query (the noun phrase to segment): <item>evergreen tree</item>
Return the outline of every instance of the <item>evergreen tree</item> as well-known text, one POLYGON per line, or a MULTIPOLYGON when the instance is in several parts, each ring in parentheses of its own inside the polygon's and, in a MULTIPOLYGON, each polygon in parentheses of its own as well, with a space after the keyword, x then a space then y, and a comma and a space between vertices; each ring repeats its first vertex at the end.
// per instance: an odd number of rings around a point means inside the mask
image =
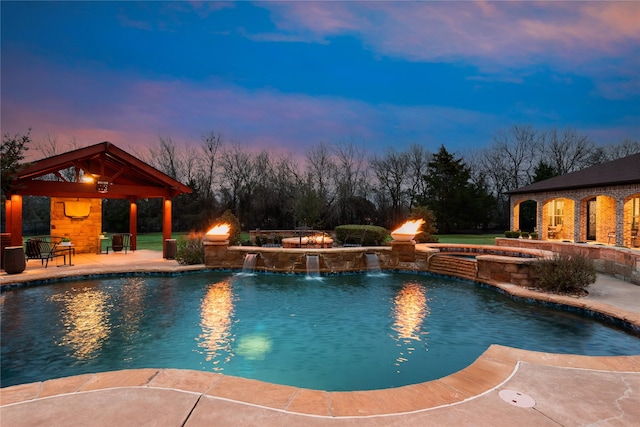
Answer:
POLYGON ((10 187, 11 180, 15 178, 16 174, 22 166, 21 163, 25 156, 25 152, 29 149, 28 145, 31 141, 30 134, 30 128, 25 135, 21 135, 17 134, 12 136, 7 133, 3 135, 2 144, 0 147, 0 159, 1 165, 0 169, 1 175, 0 180, 3 198, 3 201, 10 187))
POLYGON ((481 227, 486 228, 489 222, 491 209, 495 202, 486 190, 486 186, 481 183, 472 184, 470 181, 471 177, 471 170, 466 165, 461 158, 455 158, 442 146, 428 164, 427 173, 424 177, 426 190, 421 202, 433 212, 436 218, 437 229, 442 233, 450 233, 456 230, 481 227))

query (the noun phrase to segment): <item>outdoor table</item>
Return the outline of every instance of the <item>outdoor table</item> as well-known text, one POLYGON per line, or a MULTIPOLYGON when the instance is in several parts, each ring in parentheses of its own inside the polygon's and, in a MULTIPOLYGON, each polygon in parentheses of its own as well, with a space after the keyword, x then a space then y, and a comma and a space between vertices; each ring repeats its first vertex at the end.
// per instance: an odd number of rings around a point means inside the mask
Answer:
POLYGON ((68 254, 69 260, 69 264, 66 264, 66 257, 63 265, 58 265, 58 267, 67 266, 73 266, 72 259, 72 254, 75 254, 75 250, 74 245, 58 245, 56 251, 57 252, 65 252, 65 250, 68 254))
POLYGON ((98 238, 98 254, 105 254, 109 253, 105 250, 107 249, 103 249, 103 242, 107 242, 107 245, 110 240, 107 236, 103 235, 100 235, 98 238))

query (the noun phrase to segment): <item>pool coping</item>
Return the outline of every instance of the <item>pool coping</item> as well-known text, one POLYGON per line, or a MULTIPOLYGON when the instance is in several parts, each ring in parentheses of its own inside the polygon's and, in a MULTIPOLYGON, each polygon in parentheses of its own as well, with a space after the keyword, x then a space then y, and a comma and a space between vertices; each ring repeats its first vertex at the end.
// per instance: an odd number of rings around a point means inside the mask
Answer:
POLYGON ((522 363, 577 369, 608 372, 640 373, 640 356, 581 356, 529 351, 498 345, 493 345, 469 366, 451 375, 435 380, 401 387, 377 390, 338 392, 307 389, 270 383, 216 373, 176 369, 142 369, 114 371, 74 376, 8 387, 0 389, 1 407, 66 395, 73 395, 117 388, 169 389, 294 414, 321 417, 344 418, 398 415, 441 408, 470 401, 499 388, 514 375, 522 363))
MULTIPOLYGON (((528 363, 566 368, 613 372, 640 372, 640 355, 624 356, 589 356, 536 352, 498 345, 492 345, 468 367, 441 379, 395 388, 366 391, 334 392, 306 389, 213 373, 174 369, 148 369, 125 370, 81 375, 0 388, 0 407, 32 402, 57 396, 74 395, 100 390, 133 388, 140 389, 169 389, 266 408, 287 413, 321 417, 360 417, 394 415, 434 409, 468 402, 498 388, 517 372, 522 363, 528 363)), ((513 297, 540 303, 570 307, 622 320, 640 329, 640 314, 596 301, 539 292, 508 283, 498 283, 476 280, 475 282, 492 287, 513 297)), ((166 262, 161 268, 145 267, 127 269, 131 274, 178 274, 187 271, 211 270, 203 266, 192 266, 187 269, 166 262)), ((74 274, 69 271, 56 278, 55 274, 44 280, 54 281, 85 275, 79 271, 74 274)), ((117 274, 125 272, 109 268, 104 274, 117 274)))

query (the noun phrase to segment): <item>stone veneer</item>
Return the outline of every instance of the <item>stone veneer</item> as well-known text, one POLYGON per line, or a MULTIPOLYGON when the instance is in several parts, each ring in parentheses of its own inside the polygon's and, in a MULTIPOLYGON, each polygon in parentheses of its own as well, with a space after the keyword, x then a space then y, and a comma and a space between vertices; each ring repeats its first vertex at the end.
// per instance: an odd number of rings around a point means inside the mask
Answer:
POLYGON ((547 241, 524 239, 496 238, 496 245, 500 247, 539 249, 556 253, 561 253, 570 255, 575 254, 581 254, 586 256, 593 260, 597 271, 635 284, 640 285, 640 250, 594 244, 547 241))
POLYGON ((242 269, 247 254, 257 254, 254 270, 264 272, 291 273, 307 273, 307 255, 318 255, 320 272, 326 274, 366 271, 368 267, 366 261, 366 254, 377 254, 381 269, 406 271, 427 272, 486 282, 510 283, 531 288, 535 283, 536 277, 530 267, 534 259, 550 254, 542 250, 523 248, 503 248, 487 245, 439 244, 420 244, 416 245, 415 241, 405 242, 392 242, 390 246, 334 248, 305 248, 301 249, 245 246, 228 246, 228 242, 205 242, 205 265, 210 268, 221 269, 242 269), (474 255, 474 260, 459 258, 460 255, 474 255))
POLYGON ((91 204, 89 216, 84 218, 72 218, 65 215, 64 201, 77 201, 77 198, 51 197, 51 226, 50 234, 54 236, 65 237, 70 238, 74 247, 76 253, 97 253, 99 243, 98 236, 102 231, 102 199, 97 198, 87 199, 81 199, 91 204))

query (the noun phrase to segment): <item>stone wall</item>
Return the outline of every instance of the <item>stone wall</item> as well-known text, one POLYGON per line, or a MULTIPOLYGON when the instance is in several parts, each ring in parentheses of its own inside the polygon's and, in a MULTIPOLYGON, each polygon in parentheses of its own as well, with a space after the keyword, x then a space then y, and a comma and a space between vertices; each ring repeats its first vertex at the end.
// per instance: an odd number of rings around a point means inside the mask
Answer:
POLYGON ((486 245, 417 245, 413 242, 393 242, 390 246, 319 249, 314 248, 302 249, 244 246, 228 246, 228 242, 205 242, 205 265, 209 268, 242 270, 247 254, 256 254, 254 270, 260 272, 295 273, 301 274, 307 273, 307 255, 318 255, 320 273, 327 274, 345 272, 359 272, 368 270, 366 259, 367 254, 376 254, 382 270, 420 271, 459 277, 472 280, 511 283, 526 287, 534 285, 535 279, 530 265, 536 258, 548 254, 544 251, 533 249, 501 248, 486 245), (456 258, 456 254, 475 255, 475 260, 456 258))
POLYGON ((51 217, 50 234, 53 236, 65 237, 70 238, 76 253, 98 253, 98 236, 102 231, 102 199, 79 199, 91 205, 87 217, 71 217, 65 214, 65 202, 77 202, 79 198, 73 198, 51 197, 51 217))
POLYGON ((626 248, 593 244, 564 242, 546 241, 522 239, 496 238, 496 245, 503 247, 514 247, 523 248, 540 249, 557 253, 570 254, 582 254, 592 259, 598 272, 614 276, 614 277, 640 285, 640 251, 626 248))

